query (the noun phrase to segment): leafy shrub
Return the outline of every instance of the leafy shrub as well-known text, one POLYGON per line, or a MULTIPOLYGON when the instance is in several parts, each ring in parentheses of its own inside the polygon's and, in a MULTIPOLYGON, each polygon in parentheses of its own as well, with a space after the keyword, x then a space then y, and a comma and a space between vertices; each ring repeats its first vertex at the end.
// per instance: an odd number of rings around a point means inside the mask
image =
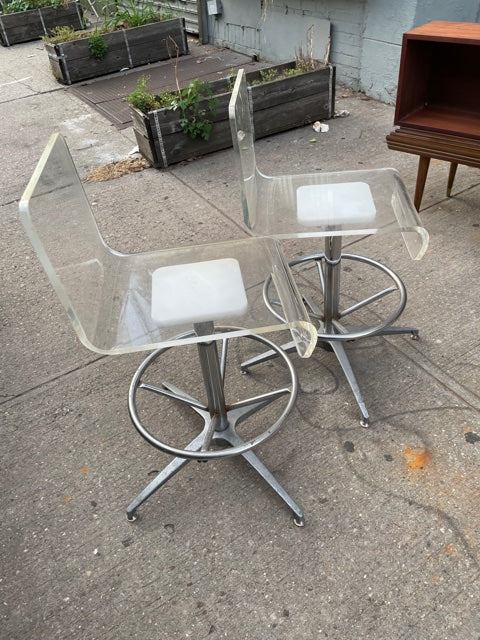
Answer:
POLYGON ((162 94, 154 95, 148 88, 149 76, 142 75, 138 80, 136 89, 126 97, 127 102, 144 113, 146 114, 150 111, 162 108, 171 108, 175 102, 176 98, 176 94, 168 89, 161 93, 162 94))
POLYGON ((209 139, 213 124, 207 117, 207 113, 211 115, 216 115, 216 106, 217 100, 214 98, 210 98, 211 94, 210 84, 207 82, 202 82, 198 79, 191 81, 187 88, 181 90, 178 102, 175 108, 179 108, 181 112, 179 123, 183 131, 193 139, 199 137, 205 140, 209 139))
POLYGON ((49 36, 43 36, 42 39, 51 43, 56 44, 74 40, 79 38, 79 32, 74 31, 73 27, 65 26, 56 26, 51 29, 49 36))
MULTIPOLYGON (((102 59, 105 55, 107 45, 100 44, 100 35, 125 28, 129 28, 157 22, 171 18, 171 14, 157 12, 154 8, 153 2, 144 2, 137 4, 132 0, 128 0, 128 4, 115 5, 115 11, 109 17, 107 7, 104 7, 103 24, 97 26, 93 34, 82 31, 74 31, 66 27, 55 27, 48 36, 43 36, 43 40, 55 44, 89 37, 89 48, 92 55, 97 58, 102 59)), ((50 6, 58 6, 67 0, 10 0, 9 4, 3 6, 10 6, 14 3, 43 3, 50 6)))
POLYGON ((1 3, 2 10, 0 13, 8 14, 25 11, 31 9, 37 9, 45 7, 59 7, 66 4, 66 0, 8 0, 10 1, 1 3))
POLYGON ((91 55, 97 59, 101 60, 105 57, 108 50, 108 46, 106 42, 102 39, 98 32, 92 32, 88 37, 88 48, 91 55))
POLYGON ((129 0, 120 6, 116 4, 116 10, 108 19, 105 15, 105 26, 111 31, 123 28, 128 28, 140 26, 160 21, 172 16, 166 14, 162 14, 154 8, 153 2, 149 2, 143 1, 138 3, 133 0, 129 0))
POLYGON ((187 88, 174 92, 168 89, 159 94, 155 95, 148 89, 148 76, 142 76, 137 82, 137 88, 126 97, 127 102, 144 113, 158 109, 165 108, 180 111, 179 118, 179 123, 184 133, 193 139, 199 137, 208 141, 213 125, 208 116, 216 115, 216 99, 211 97, 210 83, 202 82, 198 79, 193 80, 187 88))

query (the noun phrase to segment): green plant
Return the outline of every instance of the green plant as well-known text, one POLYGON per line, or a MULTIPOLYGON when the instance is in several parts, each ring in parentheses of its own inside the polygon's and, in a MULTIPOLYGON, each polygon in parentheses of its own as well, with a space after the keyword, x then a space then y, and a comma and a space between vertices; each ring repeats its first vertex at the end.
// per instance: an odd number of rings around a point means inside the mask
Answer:
POLYGON ((37 9, 50 6, 53 7, 58 7, 66 4, 66 0, 11 0, 8 2, 2 2, 1 5, 2 10, 0 13, 8 14, 25 11, 31 9, 37 9))
POLYGON ((101 60, 106 56, 108 49, 108 44, 104 41, 99 33, 95 31, 88 36, 88 48, 91 55, 95 58, 101 60))
POLYGON ((216 108, 217 100, 214 98, 210 98, 211 94, 210 83, 195 79, 190 83, 188 87, 180 91, 177 102, 173 108, 180 110, 179 124, 184 132, 193 139, 199 137, 205 140, 209 139, 213 124, 206 115, 216 115, 216 108))
POLYGON ((29 0, 12 0, 8 3, 2 4, 3 13, 6 13, 4 14, 19 12, 27 10, 31 8, 29 0))
POLYGON ((78 32, 74 31, 72 27, 66 26, 56 26, 51 29, 50 35, 41 37, 45 41, 54 44, 71 41, 76 39, 79 37, 78 32))
POLYGON ((294 76, 300 73, 302 73, 301 69, 300 69, 296 67, 291 67, 293 68, 288 68, 283 70, 282 75, 287 78, 290 77, 294 76))
POLYGON ((167 88, 155 96, 157 103, 161 106, 158 108, 166 108, 171 109, 175 107, 177 103, 177 93, 167 88))
POLYGON ((231 68, 229 73, 226 77, 227 83, 227 91, 233 91, 234 86, 235 84, 237 73, 237 69, 231 68))
POLYGON ((147 1, 143 0, 137 3, 133 0, 128 0, 120 6, 116 5, 115 11, 112 16, 108 17, 104 8, 104 25, 110 31, 122 28, 129 28, 157 22, 166 18, 165 14, 161 14, 154 8, 153 1, 147 1))
POLYGON ((298 58, 297 56, 296 63, 296 68, 298 73, 303 73, 316 70, 318 67, 318 63, 312 58, 298 58))
POLYGON ((142 75, 138 80, 136 89, 126 96, 126 101, 134 107, 146 114, 150 111, 160 108, 160 105, 153 93, 149 91, 147 86, 148 84, 149 76, 142 75))
POLYGON ((278 71, 275 69, 263 69, 259 71, 259 78, 248 82, 249 86, 255 86, 260 85, 267 82, 273 81, 279 77, 278 71))
POLYGON ((159 94, 155 95, 148 89, 149 76, 142 75, 138 80, 136 89, 126 97, 127 102, 144 113, 146 114, 150 111, 162 108, 172 108, 176 103, 177 94, 169 89, 166 89, 159 94))
POLYGON ((180 111, 179 122, 182 131, 193 139, 199 137, 205 140, 209 138, 213 125, 208 116, 216 114, 216 99, 211 97, 210 83, 202 82, 198 79, 193 80, 187 88, 175 92, 167 89, 155 96, 148 87, 149 76, 142 76, 137 80, 137 88, 126 97, 127 102, 144 113, 158 109, 165 108, 180 111))
POLYGON ((259 71, 260 79, 262 83, 269 82, 275 80, 278 76, 278 71, 275 69, 263 69, 259 71))

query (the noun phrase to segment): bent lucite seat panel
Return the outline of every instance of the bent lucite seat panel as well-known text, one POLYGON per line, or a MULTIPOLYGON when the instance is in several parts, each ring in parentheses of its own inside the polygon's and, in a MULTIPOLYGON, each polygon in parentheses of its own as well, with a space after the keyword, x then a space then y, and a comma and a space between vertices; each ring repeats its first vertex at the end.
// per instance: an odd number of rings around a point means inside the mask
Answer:
POLYGON ((64 139, 56 133, 50 140, 24 193, 19 206, 21 220, 46 272, 58 295, 81 342, 89 349, 104 354, 117 354, 154 349, 139 367, 131 382, 128 400, 130 419, 141 436, 154 447, 175 456, 172 462, 158 474, 127 508, 128 520, 135 520, 138 507, 192 459, 208 459, 241 455, 269 485, 292 511, 296 524, 303 525, 303 512, 251 450, 277 432, 294 407, 298 386, 295 370, 285 353, 263 334, 288 329, 301 357, 308 357, 315 347, 316 333, 276 239, 260 237, 134 254, 124 254, 109 248, 99 232, 87 198, 64 139), (263 372, 262 391, 254 383, 250 397, 245 396, 247 386, 238 361, 238 342, 247 343, 246 352, 251 353, 252 344, 275 351, 282 365, 277 378, 267 366, 263 372), (263 292, 265 278, 273 283, 275 299, 281 310, 273 312, 265 303, 263 292), (173 422, 164 419, 178 408, 184 408, 173 422), (184 371, 187 366, 190 390, 184 391, 184 371))
MULTIPOLYGON (((127 255, 111 249, 102 239, 66 143, 57 133, 50 140, 20 202, 20 216, 32 243, 82 343, 91 350, 106 354, 115 354, 151 349, 167 345, 180 334, 190 330, 192 325, 187 316, 172 317, 169 322, 163 323, 152 317, 152 274, 160 268, 175 265, 197 264, 214 260, 233 259, 238 263, 246 297, 244 304, 235 309, 220 309, 214 320, 216 325, 239 325, 238 335, 290 329, 301 356, 308 356, 311 352, 314 332, 278 245, 270 238, 249 239, 127 255), (262 296, 263 280, 271 273, 285 314, 281 322, 265 306, 262 296)), ((175 287, 170 292, 156 295, 165 295, 164 306, 171 305, 175 287)), ((189 342, 201 341, 202 337, 190 336, 182 339, 189 342)), ((198 269, 194 267, 190 271, 201 279, 198 269)), ((163 301, 156 299, 156 308, 162 308, 163 301)))
MULTIPOLYGON (((419 331, 412 327, 400 327, 393 324, 403 312, 407 299, 406 290, 400 278, 386 266, 372 259, 342 252, 342 239, 346 236, 362 236, 400 233, 412 259, 420 259, 428 247, 428 232, 424 229, 398 172, 390 168, 356 171, 319 172, 303 174, 270 176, 263 174, 256 165, 254 142, 255 138, 251 106, 244 70, 239 70, 229 106, 229 116, 235 157, 239 168, 244 225, 253 234, 283 239, 292 238, 324 238, 324 251, 292 260, 289 264, 299 285, 312 322, 316 323, 318 343, 335 353, 359 406, 362 426, 369 425, 369 415, 344 347, 345 342, 374 335, 409 333, 415 339, 419 331), (350 272, 354 272, 350 289, 344 284, 350 272)), ((279 319, 283 317, 272 290, 272 280, 267 278, 264 290, 266 304, 279 319)), ((242 363, 244 370, 276 356, 271 351, 242 363)), ((291 343, 282 346, 288 353, 295 347, 291 343)))
POLYGON ((273 236, 278 238, 362 235, 401 232, 412 259, 420 259, 428 247, 428 236, 409 197, 399 173, 391 168, 360 171, 323 172, 296 175, 267 176, 258 170, 255 158, 253 121, 244 70, 238 72, 229 107, 233 143, 242 176, 242 199, 245 225, 256 235, 273 236), (301 205, 310 209, 306 215, 302 215, 301 205), (358 187, 364 196, 358 199, 358 187), (307 188, 303 198, 298 195, 307 188), (344 215, 337 215, 340 209, 344 215))

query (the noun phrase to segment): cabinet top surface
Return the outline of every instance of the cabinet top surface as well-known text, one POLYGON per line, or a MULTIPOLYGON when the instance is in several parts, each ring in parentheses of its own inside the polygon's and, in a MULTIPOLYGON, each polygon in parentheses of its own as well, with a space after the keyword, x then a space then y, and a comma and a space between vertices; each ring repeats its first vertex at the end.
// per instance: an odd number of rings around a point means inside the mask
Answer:
POLYGON ((467 43, 480 45, 480 23, 456 22, 443 21, 439 20, 430 22, 426 24, 415 28, 409 31, 404 34, 406 38, 434 40, 441 41, 463 42, 467 43))

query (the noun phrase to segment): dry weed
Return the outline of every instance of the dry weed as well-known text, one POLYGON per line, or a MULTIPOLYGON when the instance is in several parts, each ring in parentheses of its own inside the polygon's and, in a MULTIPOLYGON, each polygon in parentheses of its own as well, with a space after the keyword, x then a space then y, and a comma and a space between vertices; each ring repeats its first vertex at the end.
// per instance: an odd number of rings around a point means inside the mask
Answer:
POLYGON ((145 158, 128 158, 123 160, 111 163, 94 168, 84 179, 84 182, 98 182, 111 180, 122 176, 126 174, 142 171, 150 166, 150 164, 145 158))

